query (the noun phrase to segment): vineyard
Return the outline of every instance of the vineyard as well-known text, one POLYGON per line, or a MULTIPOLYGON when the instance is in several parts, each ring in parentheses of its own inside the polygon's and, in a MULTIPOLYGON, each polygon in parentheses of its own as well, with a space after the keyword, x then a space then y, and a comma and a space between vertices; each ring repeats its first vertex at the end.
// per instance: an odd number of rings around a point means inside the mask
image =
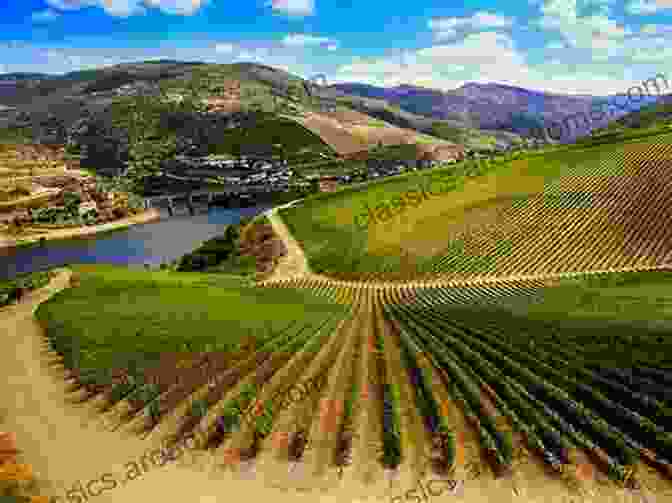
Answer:
POLYGON ((235 469, 248 459, 270 480, 282 480, 285 464, 299 464, 310 486, 356 480, 370 486, 383 481, 389 471, 397 473, 404 487, 429 470, 442 474, 461 469, 498 478, 513 476, 523 460, 537 459, 546 474, 576 491, 593 482, 582 476, 587 467, 619 486, 670 490, 672 450, 672 346, 668 313, 671 272, 655 271, 590 274, 462 285, 412 285, 341 282, 314 276, 247 287, 234 277, 194 273, 128 272, 116 267, 79 267, 73 288, 60 293, 39 308, 36 316, 45 324, 54 358, 69 374, 71 391, 80 400, 92 400, 108 424, 173 445, 194 433, 198 446, 211 454, 218 465, 235 469), (291 387, 306 382, 324 383, 295 399, 285 399, 291 387), (662 319, 662 326, 649 327, 644 319, 662 319), (628 309, 631 305, 643 309, 641 320, 628 309), (213 305, 228 306, 227 315, 209 308, 213 305), (297 305, 309 306, 300 316, 292 311, 297 305), (266 319, 240 313, 252 308, 266 319), (232 322, 235 316, 245 325, 236 330, 232 322), (87 306, 94 297, 106 307, 87 306), (97 315, 96 331, 86 330, 97 315))
POLYGON ((670 172, 672 168, 672 138, 669 134, 621 144, 558 150, 544 155, 504 162, 473 174, 459 166, 418 173, 306 200, 301 208, 288 208, 280 213, 294 236, 302 245, 313 270, 340 279, 364 279, 394 277, 402 281, 423 278, 467 279, 578 271, 605 268, 663 264, 672 252, 669 226, 665 225, 670 213, 670 172), (361 227, 355 223, 367 214, 367 208, 380 210, 407 190, 418 190, 419 185, 427 185, 435 193, 414 208, 409 208, 382 224, 361 227), (338 244, 346 241, 352 244, 346 248, 338 244))
MULTIPOLYGON (((314 265, 252 285, 234 276, 202 273, 131 271, 116 267, 76 267, 73 285, 39 306, 35 316, 44 325, 54 364, 64 371, 76 400, 92 401, 110 426, 174 445, 191 436, 217 465, 235 470, 250 462, 267 484, 287 487, 385 486, 391 474, 405 488, 427 474, 509 481, 516 486, 534 476, 581 494, 610 489, 646 490, 659 495, 672 492, 672 269, 669 226, 671 149, 669 137, 581 150, 565 149, 491 166, 489 174, 463 179, 445 169, 433 171, 432 183, 454 184, 455 189, 415 209, 434 225, 425 242, 408 232, 406 272, 391 268, 391 262, 348 274, 325 267, 330 263, 375 265, 375 259, 356 256, 372 240, 345 224, 344 193, 358 204, 373 194, 378 200, 419 183, 416 174, 318 197, 279 211, 314 265), (445 244, 424 262, 411 260, 413 248, 441 238, 445 244), (315 211, 313 233, 325 241, 307 243, 304 227, 315 211), (502 171, 519 176, 489 187, 502 171), (319 383, 297 397, 292 392, 303 383, 319 383)), ((274 232, 287 238, 269 217, 274 232)))
POLYGON ((505 206, 496 217, 479 226, 474 225, 455 233, 456 239, 450 243, 455 251, 435 260, 428 269, 447 277, 496 276, 555 273, 570 270, 589 270, 595 268, 625 267, 666 263, 672 251, 666 216, 670 215, 670 192, 669 173, 672 168, 672 144, 659 144, 653 157, 646 152, 654 146, 626 149, 623 156, 616 152, 588 173, 584 168, 548 183, 542 194, 518 199, 505 206))
POLYGON ((77 162, 66 157, 63 147, 53 147, 31 144, 0 144, 0 181, 6 182, 15 177, 25 177, 52 174, 62 174, 66 167, 75 170, 78 166, 77 162))

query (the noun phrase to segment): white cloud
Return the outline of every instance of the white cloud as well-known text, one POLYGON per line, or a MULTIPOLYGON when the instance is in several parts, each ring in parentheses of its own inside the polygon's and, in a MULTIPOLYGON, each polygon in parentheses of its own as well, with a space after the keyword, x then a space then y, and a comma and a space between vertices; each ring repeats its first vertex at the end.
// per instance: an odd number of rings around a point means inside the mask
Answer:
POLYGON ((470 17, 435 18, 429 20, 428 27, 433 31, 436 40, 443 40, 454 37, 459 29, 467 31, 476 31, 485 30, 493 28, 507 28, 513 26, 513 18, 502 16, 498 14, 485 11, 478 11, 470 17))
POLYGON ((141 1, 135 0, 101 0, 100 5, 107 14, 118 17, 129 17, 129 16, 145 14, 146 10, 141 1))
POLYGON ((484 32, 470 35, 458 44, 450 45, 440 45, 418 50, 417 55, 445 68, 449 68, 454 65, 477 68, 481 74, 488 74, 498 67, 502 69, 494 73, 500 75, 508 75, 511 71, 523 73, 527 72, 522 55, 515 50, 513 41, 509 35, 492 32, 484 32))
POLYGON ((291 16, 295 16, 300 17, 313 15, 315 12, 315 0, 270 0, 266 5, 270 7, 275 11, 291 16))
POLYGON ((46 0, 47 4, 56 9, 65 11, 76 10, 88 7, 102 7, 107 14, 118 17, 126 17, 145 13, 142 0, 46 0))
MULTIPOLYGON (((428 23, 429 28, 436 31, 447 30, 452 29, 456 27, 460 24, 460 18, 438 18, 434 19, 430 19, 428 23)), ((466 17, 461 19, 467 19, 466 17)))
POLYGON ((424 85, 445 89, 457 87, 466 81, 484 80, 502 80, 502 75, 515 75, 523 78, 529 71, 521 55, 515 50, 512 39, 507 35, 493 32, 483 32, 468 35, 461 43, 437 45, 411 52, 406 52, 395 58, 383 58, 364 60, 360 59, 339 68, 335 80, 342 81, 354 80, 382 85, 396 85, 405 83, 424 85))
MULTIPOLYGON (((364 59, 356 58, 349 64, 340 66, 333 75, 328 75, 329 82, 363 82, 375 85, 393 86, 405 83, 447 90, 455 89, 467 82, 494 82, 531 89, 561 94, 590 94, 599 96, 611 93, 623 92, 633 85, 637 85, 642 81, 624 77, 622 65, 595 62, 588 58, 584 63, 573 60, 571 51, 556 53, 555 57, 545 59, 539 64, 533 65, 528 61, 526 53, 518 50, 514 42, 507 34, 492 32, 482 32, 469 35, 459 42, 435 45, 392 57, 364 59)), ((639 54, 642 60, 655 55, 660 56, 662 48, 651 48, 648 53, 639 54)), ((649 68, 645 70, 655 76, 656 70, 649 68)), ((670 58, 669 52, 663 57, 670 58)))
POLYGON ((512 18, 510 18, 486 12, 477 12, 472 18, 474 26, 489 27, 507 27, 512 26, 513 22, 512 18))
POLYGON ((314 36, 315 35, 297 34, 295 33, 286 35, 282 40, 282 44, 287 47, 296 47, 319 46, 324 47, 331 51, 338 49, 338 42, 328 37, 314 36))
POLYGON ((241 49, 234 59, 234 60, 239 61, 249 62, 266 63, 271 53, 269 48, 263 47, 257 47, 259 48, 241 49))
POLYGON ((145 0, 147 6, 156 8, 167 14, 182 15, 187 16, 195 14, 199 10, 209 1, 207 0, 145 0))
MULTIPOLYGON (((634 31, 606 15, 587 15, 581 16, 577 14, 577 0, 546 0, 541 8, 542 17, 535 22, 539 27, 557 32, 562 36, 567 45, 566 58, 585 67, 593 65, 610 65, 609 74, 623 73, 622 68, 638 65, 664 64, 669 61, 672 44, 672 29, 662 25, 647 25, 640 30, 634 31), (660 37, 652 41, 652 36, 660 37)), ((592 5, 598 3, 593 0, 592 5)))
POLYGON ((672 3, 668 0, 631 0, 626 6, 626 12, 636 15, 646 15, 653 14, 660 10, 672 8, 672 3))
POLYGON ((305 52, 285 47, 275 41, 259 40, 252 46, 248 45, 242 46, 233 41, 224 40, 219 42, 224 50, 228 49, 227 44, 233 45, 233 52, 219 52, 215 49, 217 41, 198 44, 189 43, 187 47, 172 43, 141 47, 129 47, 109 46, 105 43, 101 45, 89 42, 85 47, 72 47, 26 42, 10 41, 0 45, 2 63, 6 65, 8 72, 38 72, 60 74, 84 69, 150 60, 167 59, 183 61, 201 61, 206 63, 225 64, 248 61, 260 63, 307 78, 321 71, 322 58, 305 52))
POLYGON ((32 21, 38 23, 47 23, 55 20, 61 17, 59 13, 51 9, 47 9, 35 12, 31 16, 32 21))
POLYGON ((626 46, 625 40, 633 35, 633 31, 604 14, 580 16, 577 13, 577 0, 547 0, 541 9, 543 15, 535 24, 545 29, 559 32, 569 48, 582 49, 591 53, 595 59, 614 58, 626 46))
POLYGON ((428 22, 428 26, 434 33, 434 38, 437 40, 445 40, 453 37, 457 35, 458 18, 440 18, 438 19, 432 19, 428 22))
POLYGON ((194 14, 206 4, 210 0, 44 0, 53 8, 64 11, 76 10, 88 7, 101 7, 107 14, 118 17, 127 17, 146 13, 147 8, 153 8, 167 14, 188 16, 194 14))
POLYGON ((214 48, 215 52, 220 53, 227 54, 231 53, 235 50, 235 46, 233 44, 227 43, 217 43, 214 48))
POLYGON ((86 7, 99 5, 99 2, 96 0, 46 0, 46 3, 52 7, 57 9, 66 11, 69 10, 77 10, 86 7))

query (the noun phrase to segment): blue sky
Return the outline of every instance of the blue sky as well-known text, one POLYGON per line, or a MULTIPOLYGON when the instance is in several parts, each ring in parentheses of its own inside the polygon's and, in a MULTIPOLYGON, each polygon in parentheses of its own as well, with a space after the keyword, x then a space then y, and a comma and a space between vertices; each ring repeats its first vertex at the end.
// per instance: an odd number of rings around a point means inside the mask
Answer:
POLYGON ((224 63, 254 61, 281 68, 306 78, 323 72, 330 83, 354 81, 388 86, 406 83, 449 90, 468 82, 496 82, 558 93, 602 95, 619 92, 663 72, 672 79, 672 0, 490 0, 451 6, 460 2, 421 0, 399 2, 391 0, 132 0, 5 0, 11 4, 0 7, 0 73, 22 71, 58 73, 132 61, 163 58, 224 63))

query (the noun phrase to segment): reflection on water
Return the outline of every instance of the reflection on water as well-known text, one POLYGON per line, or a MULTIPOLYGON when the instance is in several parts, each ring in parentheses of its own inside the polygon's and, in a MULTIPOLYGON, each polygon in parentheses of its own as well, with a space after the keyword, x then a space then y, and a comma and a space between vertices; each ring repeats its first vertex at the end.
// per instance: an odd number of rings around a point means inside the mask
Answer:
POLYGON ((226 224, 237 223, 241 216, 252 216, 268 208, 263 207, 243 208, 230 208, 212 207, 205 213, 192 216, 188 215, 177 215, 171 218, 162 212, 163 219, 153 223, 142 224, 105 234, 69 240, 47 242, 43 245, 39 245, 8 251, 0 251, 0 278, 11 278, 19 274, 61 266, 66 264, 87 263, 108 263, 142 267, 146 263, 154 265, 174 260, 198 247, 203 241, 222 234, 226 224))

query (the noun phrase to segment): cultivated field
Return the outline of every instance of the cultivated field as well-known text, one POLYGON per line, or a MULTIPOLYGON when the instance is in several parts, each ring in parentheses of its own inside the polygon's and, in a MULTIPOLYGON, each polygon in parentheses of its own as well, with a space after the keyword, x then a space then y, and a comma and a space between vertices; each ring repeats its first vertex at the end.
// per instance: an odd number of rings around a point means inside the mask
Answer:
POLYGON ((62 174, 67 167, 76 169, 76 163, 65 158, 62 148, 32 144, 15 144, 1 143, 0 148, 0 183, 7 183, 17 178, 44 175, 62 174))
POLYGON ((338 109, 331 112, 308 112, 302 116, 294 118, 299 123, 319 136, 336 152, 340 155, 346 155, 371 149, 381 144, 386 146, 415 143, 429 143, 437 145, 453 145, 450 142, 419 133, 417 131, 401 128, 370 117, 352 110, 338 109))
POLYGON ((39 307, 37 316, 46 326, 51 346, 73 378, 71 390, 81 399, 93 399, 107 421, 129 431, 175 442, 196 431, 199 447, 209 450, 218 465, 235 467, 244 459, 252 459, 261 471, 277 472, 278 463, 299 463, 309 487, 337 485, 339 479, 376 487, 384 482, 386 469, 396 473, 403 488, 425 473, 503 478, 520 487, 530 476, 557 482, 568 491, 597 493, 624 486, 645 488, 658 494, 672 490, 672 433, 669 429, 672 397, 672 339, 669 335, 672 272, 644 272, 498 282, 460 287, 424 287, 341 284, 311 277, 272 283, 268 289, 243 286, 237 278, 187 273, 128 272, 116 267, 80 267, 75 285, 39 307), (294 399, 285 399, 286 391, 303 382, 324 383, 294 399), (291 311, 309 305, 301 316, 291 311), (232 329, 238 319, 244 328, 232 329))
POLYGON ((413 174, 306 200, 301 207, 283 210, 281 214, 294 235, 302 245, 314 271, 341 277, 367 277, 372 274, 409 278, 438 274, 447 279, 514 276, 535 273, 546 273, 665 263, 672 250, 669 243, 670 193, 672 189, 672 135, 662 135, 632 142, 577 148, 565 148, 488 167, 489 171, 481 176, 465 177, 463 165, 413 174), (368 207, 378 215, 388 212, 394 198, 428 183, 439 194, 424 198, 422 203, 398 212, 383 222, 361 226, 368 207), (346 249, 338 243, 351 243, 346 249))
MULTIPOLYGON (((283 119, 298 124, 318 137, 334 152, 341 156, 370 149, 381 143, 385 145, 394 145, 412 143, 453 144, 447 141, 393 125, 333 102, 334 108, 330 110, 317 110, 315 106, 299 99, 289 101, 287 97, 274 94, 264 85, 232 80, 226 80, 218 83, 216 91, 211 92, 211 96, 203 101, 210 109, 230 113, 239 111, 253 104, 266 111, 276 113, 283 119)), ((274 124, 270 124, 256 129, 267 137, 258 144, 269 143, 268 137, 274 124)), ((292 135, 298 136, 289 130, 283 136, 293 146, 292 135)), ((226 143, 222 143, 222 151, 226 151, 226 143)), ((254 134, 254 129, 245 134, 254 134)))
POLYGON ((618 490, 640 490, 664 500, 672 494, 672 266, 669 260, 672 144, 670 135, 617 144, 558 148, 542 154, 484 165, 470 163, 397 177, 304 200, 278 212, 303 250, 293 244, 273 213, 269 219, 288 250, 284 272, 253 286, 236 277, 216 274, 132 271, 116 267, 76 267, 74 285, 41 305, 35 314, 45 328, 54 359, 67 369, 76 398, 93 401, 109 425, 175 443, 192 432, 217 465, 237 469, 243 459, 255 464, 258 479, 274 480, 292 464, 304 477, 283 482, 291 489, 363 485, 366 494, 387 488, 391 473, 399 487, 408 488, 427 474, 458 479, 495 479, 515 493, 546 486, 545 501, 560 493, 594 495, 593 501, 613 501, 618 490), (410 190, 437 192, 389 220, 363 229, 353 217, 410 190), (291 390, 304 383, 322 383, 304 387, 296 397, 291 390), (304 251, 312 267, 300 267, 304 251))

